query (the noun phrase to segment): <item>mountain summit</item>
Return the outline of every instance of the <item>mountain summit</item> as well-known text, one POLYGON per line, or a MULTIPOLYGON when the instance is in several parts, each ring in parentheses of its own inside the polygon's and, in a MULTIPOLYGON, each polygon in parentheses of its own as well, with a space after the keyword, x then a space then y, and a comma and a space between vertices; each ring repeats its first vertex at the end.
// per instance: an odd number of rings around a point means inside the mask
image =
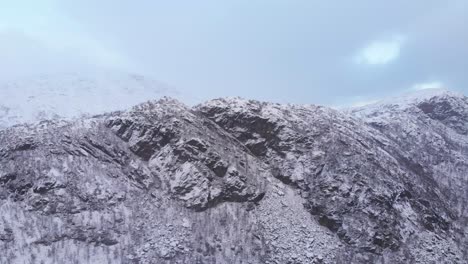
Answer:
POLYGON ((91 115, 118 110, 122 110, 151 99, 160 98, 164 96, 176 96, 177 92, 167 85, 141 75, 120 73, 109 71, 94 71, 96 72, 70 73, 37 76, 24 79, 4 81, 0 84, 0 128, 25 123, 37 122, 43 120, 58 118, 66 119, 78 117, 82 115, 91 115))

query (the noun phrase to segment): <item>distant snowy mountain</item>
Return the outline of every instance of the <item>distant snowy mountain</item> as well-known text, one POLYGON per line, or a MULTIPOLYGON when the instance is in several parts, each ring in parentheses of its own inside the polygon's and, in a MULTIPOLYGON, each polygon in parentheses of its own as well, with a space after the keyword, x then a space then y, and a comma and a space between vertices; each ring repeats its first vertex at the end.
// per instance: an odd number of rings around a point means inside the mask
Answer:
POLYGON ((74 73, 43 75, 25 79, 0 82, 0 129, 22 123, 30 123, 48 119, 63 118, 67 119, 84 115, 90 115, 129 108, 131 106, 148 100, 152 100, 167 96, 177 96, 178 93, 167 85, 140 75, 101 71, 90 73, 74 73))
POLYGON ((400 95, 376 101, 375 102, 359 106, 342 109, 346 112, 351 112, 355 113, 364 114, 372 112, 379 110, 387 109, 387 108, 404 110, 421 102, 428 100, 432 98, 464 98, 464 95, 447 89, 441 88, 436 88, 432 89, 427 89, 410 92, 400 95))

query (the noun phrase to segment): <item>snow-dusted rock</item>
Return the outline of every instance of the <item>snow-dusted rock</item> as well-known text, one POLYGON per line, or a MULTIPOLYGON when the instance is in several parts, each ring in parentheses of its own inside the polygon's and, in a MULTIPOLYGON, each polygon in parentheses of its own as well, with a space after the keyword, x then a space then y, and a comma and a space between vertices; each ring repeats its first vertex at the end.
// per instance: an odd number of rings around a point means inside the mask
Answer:
POLYGON ((441 93, 433 96, 408 100, 403 103, 382 104, 342 112, 323 107, 308 105, 284 105, 232 98, 213 100, 192 108, 167 98, 138 105, 128 110, 68 121, 53 120, 0 129, 0 263, 458 263, 465 263, 468 255, 467 226, 468 140, 466 132, 467 98, 462 96, 441 93))
MULTIPOLYGON (((202 113, 232 134, 270 167, 272 175, 289 185, 296 187, 307 201, 304 206, 315 218, 317 222, 336 234, 346 245, 345 254, 339 257, 345 262, 375 262, 385 259, 399 263, 403 257, 418 260, 412 254, 414 248, 408 247, 408 242, 420 240, 417 233, 421 230, 444 234, 449 245, 461 243, 458 234, 463 233, 459 228, 460 218, 466 219, 466 212, 457 212, 468 200, 466 195, 467 173, 466 136, 456 148, 449 145, 431 146, 431 142, 415 146, 412 141, 394 142, 385 131, 379 131, 348 114, 321 107, 271 104, 233 98, 210 101, 197 107, 202 113), (451 194, 445 186, 438 184, 440 169, 422 164, 420 160, 409 155, 412 149, 424 155, 437 155, 452 159, 444 166, 455 166, 460 174, 446 169, 444 179, 457 185, 455 194, 451 194), (444 148, 445 153, 432 153, 434 147, 444 148)), ((444 109, 450 126, 460 128, 465 124, 466 98, 443 93, 414 103, 407 101, 401 109, 407 109, 411 104, 420 109, 423 102, 431 104, 439 100, 455 100, 457 114, 444 109)), ((430 131, 438 130, 436 123, 429 127, 416 123, 413 128, 416 133, 420 127, 430 131)), ((425 113, 407 119, 423 122, 425 113)), ((384 113, 390 115, 399 115, 388 108, 384 113)), ((398 124, 405 126, 405 119, 400 119, 398 124)), ((395 131, 395 135, 408 136, 395 131)), ((459 247, 459 253, 467 247, 459 247)), ((439 254, 438 259, 445 258, 439 254)))

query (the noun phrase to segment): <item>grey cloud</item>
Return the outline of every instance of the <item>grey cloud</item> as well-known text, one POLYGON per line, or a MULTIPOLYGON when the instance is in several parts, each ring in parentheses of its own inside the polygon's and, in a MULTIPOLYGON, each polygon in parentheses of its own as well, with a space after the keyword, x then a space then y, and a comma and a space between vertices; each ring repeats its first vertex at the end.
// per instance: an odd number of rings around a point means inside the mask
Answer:
POLYGON ((351 1, 195 1, 181 3, 173 1, 119 1, 64 0, 56 3, 61 14, 79 24, 92 38, 106 46, 111 46, 118 52, 138 65, 138 70, 176 86, 179 90, 198 95, 199 100, 220 96, 238 96, 285 102, 333 104, 345 103, 355 97, 372 98, 399 93, 417 82, 441 81, 460 91, 468 92, 468 80, 464 72, 468 55, 468 32, 466 28, 468 18, 466 1, 459 0, 447 1, 373 1, 369 0, 351 1), (352 56, 371 42, 394 34, 404 35, 406 39, 399 58, 390 64, 376 67, 364 67, 353 63, 352 56))

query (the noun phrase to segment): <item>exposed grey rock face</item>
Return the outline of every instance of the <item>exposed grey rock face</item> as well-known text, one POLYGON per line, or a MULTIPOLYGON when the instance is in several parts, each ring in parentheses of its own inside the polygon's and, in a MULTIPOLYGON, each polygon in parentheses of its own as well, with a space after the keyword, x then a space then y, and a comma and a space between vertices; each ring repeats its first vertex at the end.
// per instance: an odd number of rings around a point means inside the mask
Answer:
POLYGON ((174 100, 168 99, 141 104, 126 112, 117 112, 72 122, 46 121, 36 125, 24 125, 0 130, 0 249, 0 263, 456 263, 465 263, 468 258, 468 212, 466 206, 468 199, 468 100, 462 96, 443 94, 398 106, 386 104, 344 112, 316 106, 283 105, 238 99, 216 99, 191 109, 174 100))

